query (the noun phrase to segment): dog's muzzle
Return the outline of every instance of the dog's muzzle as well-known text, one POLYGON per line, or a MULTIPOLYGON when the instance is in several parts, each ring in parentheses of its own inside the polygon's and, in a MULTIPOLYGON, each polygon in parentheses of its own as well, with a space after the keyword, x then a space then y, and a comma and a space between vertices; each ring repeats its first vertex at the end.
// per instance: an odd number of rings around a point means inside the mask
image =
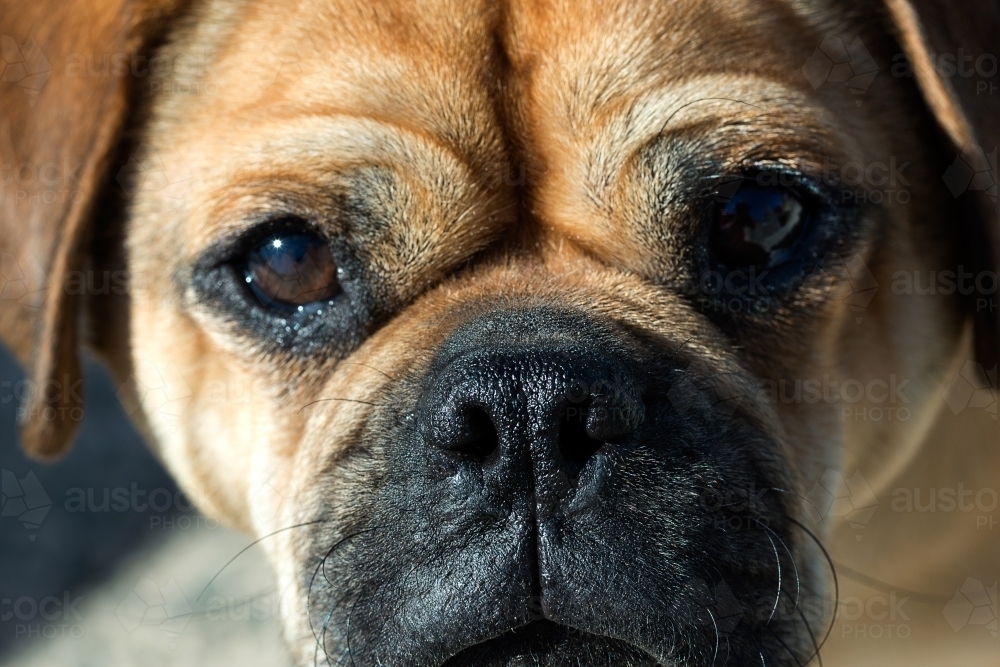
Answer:
POLYGON ((735 408, 722 412, 670 343, 646 339, 631 331, 579 315, 535 308, 521 311, 496 311, 474 318, 442 343, 430 368, 397 383, 388 402, 411 409, 374 415, 360 441, 377 443, 364 457, 365 486, 354 511, 337 534, 317 534, 307 575, 313 628, 331 664, 455 667, 602 665, 628 666, 750 664, 765 652, 768 665, 794 665, 808 657, 795 611, 778 616, 784 586, 789 610, 796 585, 790 575, 795 542, 788 534, 781 496, 756 491, 783 484, 771 440, 735 408), (696 396, 672 390, 682 379, 696 396), (744 498, 739 506, 714 499, 744 498))

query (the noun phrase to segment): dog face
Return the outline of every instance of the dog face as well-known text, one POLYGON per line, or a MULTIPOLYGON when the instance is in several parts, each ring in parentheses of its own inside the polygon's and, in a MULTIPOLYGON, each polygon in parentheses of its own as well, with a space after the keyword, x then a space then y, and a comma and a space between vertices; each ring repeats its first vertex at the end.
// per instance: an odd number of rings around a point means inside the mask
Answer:
POLYGON ((634 3, 348 2, 200 2, 176 21, 161 49, 173 63, 193 53, 206 67, 176 68, 149 97, 132 166, 124 236, 132 289, 125 311, 132 357, 118 371, 181 398, 182 410, 145 403, 139 414, 165 461, 204 510, 263 538, 280 580, 288 641, 302 665, 613 665, 806 664, 823 641, 828 605, 802 602, 823 598, 830 579, 822 529, 808 523, 802 495, 826 471, 876 454, 887 471, 906 463, 926 423, 845 423, 837 401, 780 401, 766 390, 782 381, 910 378, 908 404, 930 407, 935 376, 953 357, 966 315, 951 296, 918 298, 878 292, 857 316, 858 266, 886 285, 894 273, 956 265, 968 232, 946 223, 959 214, 943 182, 932 114, 911 112, 920 99, 912 82, 900 79, 857 96, 844 86, 813 86, 801 69, 828 33, 860 35, 876 60, 888 63, 894 47, 877 11, 741 2, 634 3), (852 185, 831 177, 830 165, 861 165, 870 177, 852 185), (906 199, 884 196, 885 169, 898 163, 906 199))

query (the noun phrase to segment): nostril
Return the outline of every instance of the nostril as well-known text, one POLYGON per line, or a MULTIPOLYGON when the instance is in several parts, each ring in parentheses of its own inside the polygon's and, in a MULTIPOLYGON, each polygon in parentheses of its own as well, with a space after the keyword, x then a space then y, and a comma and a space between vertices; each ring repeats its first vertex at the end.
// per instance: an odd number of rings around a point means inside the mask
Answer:
POLYGON ((589 411, 586 406, 570 406, 565 409, 559 429, 558 440, 558 447, 563 460, 577 468, 576 473, 602 447, 603 442, 590 436, 587 427, 588 415, 589 411))
POLYGON ((476 460, 481 461, 493 453, 499 445, 499 437, 495 426, 489 414, 480 406, 470 405, 461 409, 460 418, 461 425, 459 431, 446 449, 465 454, 476 460))

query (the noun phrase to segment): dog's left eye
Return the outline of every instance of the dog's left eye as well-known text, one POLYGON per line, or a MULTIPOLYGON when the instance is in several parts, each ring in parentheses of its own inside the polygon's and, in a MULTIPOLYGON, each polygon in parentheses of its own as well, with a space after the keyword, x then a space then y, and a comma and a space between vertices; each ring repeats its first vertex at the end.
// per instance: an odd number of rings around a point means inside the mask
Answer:
POLYGON ((337 267, 328 243, 315 234, 308 231, 271 237, 256 246, 247 256, 244 268, 245 279, 254 295, 265 305, 289 308, 327 301, 339 293, 340 287, 337 277, 337 267))
POLYGON ((717 205, 711 229, 710 243, 715 256, 728 266, 734 268, 756 267, 771 268, 783 263, 789 258, 798 239, 806 226, 808 215, 807 205, 795 193, 784 187, 758 185, 750 181, 744 181, 732 196, 717 205))

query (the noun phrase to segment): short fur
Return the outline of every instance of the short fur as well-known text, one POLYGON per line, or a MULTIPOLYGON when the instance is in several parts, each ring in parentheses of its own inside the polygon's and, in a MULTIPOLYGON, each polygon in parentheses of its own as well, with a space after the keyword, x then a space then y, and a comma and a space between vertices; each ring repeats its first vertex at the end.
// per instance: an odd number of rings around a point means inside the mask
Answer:
MULTIPOLYGON (((32 39, 54 67, 35 97, 4 77, 0 143, 4 165, 62 164, 67 194, 53 201, 16 179, 5 179, 0 244, 5 260, 0 333, 43 388, 24 412, 23 445, 34 457, 53 458, 68 448, 76 425, 78 358, 81 341, 105 360, 123 385, 126 405, 168 467, 205 513, 262 538, 282 585, 285 634, 300 664, 501 665, 517 642, 536 643, 536 664, 554 666, 586 653, 594 664, 709 665, 722 649, 739 664, 806 664, 824 639, 833 581, 821 544, 847 569, 906 590, 952 591, 969 576, 992 582, 1000 572, 997 539, 983 530, 898 516, 876 519, 862 545, 847 524, 810 526, 804 497, 828 471, 861 472, 877 498, 899 487, 933 486, 943 470, 988 485, 1000 472, 995 415, 949 415, 942 388, 973 359, 996 379, 998 313, 972 298, 892 293, 895 275, 955 269, 997 271, 1000 230, 995 202, 978 190, 955 198, 941 178, 955 157, 1000 144, 1000 96, 978 95, 967 79, 941 77, 933 53, 997 53, 1000 9, 988 0, 956 6, 925 0, 767 2, 537 2, 345 0, 3 1, 0 31, 22 46, 32 39), (542 539, 512 499, 511 523, 484 526, 442 500, 416 416, 452 360, 474 349, 504 350, 509 339, 620 358, 647 393, 648 430, 622 462, 608 522, 566 538, 581 562, 545 551, 563 577, 535 588, 518 548, 542 539), (822 175, 830 163, 906 163, 909 199, 834 208, 823 252, 758 299, 756 312, 727 312, 701 281, 704 213, 734 173, 761 167, 822 175), (259 316, 230 286, 223 266, 248 230, 275 215, 299 217, 333 239, 351 309, 340 318, 278 321, 259 316), (817 378, 875 383, 906 379, 906 421, 845 420, 842 402, 771 399, 763 389, 817 378), (801 68, 829 35, 860 38, 878 64, 904 51, 915 76, 879 79, 860 96, 839 85, 811 86, 801 68), (727 488, 746 494, 763 483, 762 502, 723 515, 760 526, 730 535, 705 527, 704 494, 727 488), (68 65, 78 58, 159 58, 159 69, 83 75, 68 65), (76 273, 120 271, 128 277, 127 291, 82 296, 68 286, 76 273), (821 604, 806 606, 778 579, 783 615, 768 609, 776 564, 821 604), (879 287, 869 304, 850 300, 860 261, 879 287), (719 631, 719 613, 725 581, 742 624, 719 631)), ((922 614, 925 642, 981 660, 983 647, 940 631, 940 613, 922 614)), ((937 664, 930 652, 892 645, 879 664, 937 664)), ((861 659, 835 637, 824 655, 861 659)), ((868 200, 879 188, 869 182, 855 189, 868 200)))

